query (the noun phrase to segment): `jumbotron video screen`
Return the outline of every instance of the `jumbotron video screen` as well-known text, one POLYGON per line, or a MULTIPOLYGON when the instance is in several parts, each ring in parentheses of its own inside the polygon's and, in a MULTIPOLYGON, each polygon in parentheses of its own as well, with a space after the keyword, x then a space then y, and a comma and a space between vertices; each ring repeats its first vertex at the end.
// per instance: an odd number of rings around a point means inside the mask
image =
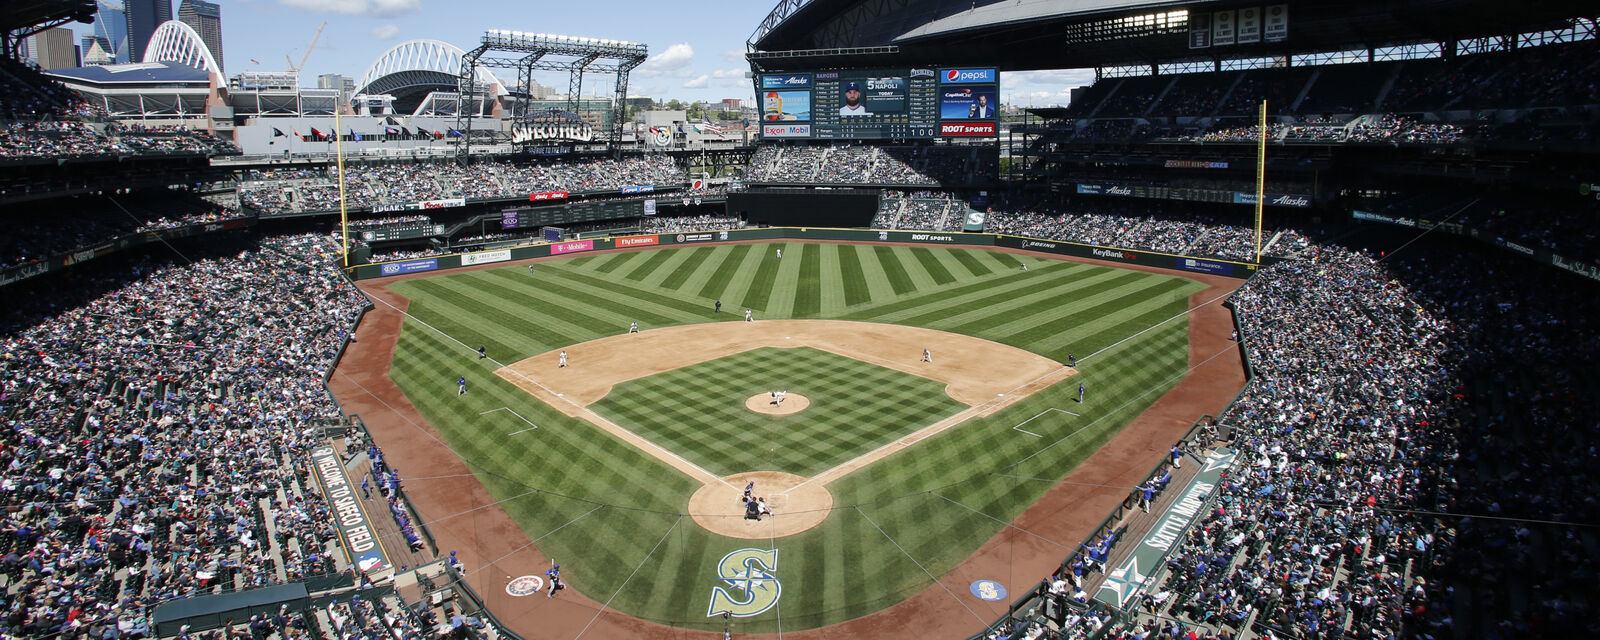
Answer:
POLYGON ((761 104, 762 135, 767 138, 812 139, 816 140, 929 139, 944 137, 996 137, 999 85, 996 68, 931 68, 913 67, 894 69, 860 69, 760 74, 755 78, 758 100, 761 104))

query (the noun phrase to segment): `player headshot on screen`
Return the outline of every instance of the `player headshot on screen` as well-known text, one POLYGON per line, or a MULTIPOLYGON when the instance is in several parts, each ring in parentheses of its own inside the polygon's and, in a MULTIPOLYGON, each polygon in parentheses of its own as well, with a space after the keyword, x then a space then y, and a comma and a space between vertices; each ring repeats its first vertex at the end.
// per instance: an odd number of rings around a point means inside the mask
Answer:
POLYGON ((988 118, 992 117, 991 107, 988 104, 986 95, 980 94, 977 102, 971 105, 969 109, 969 118, 988 118))
POLYGON ((839 109, 840 116, 859 116, 870 115, 861 102, 861 92, 859 83, 852 81, 847 84, 844 93, 845 105, 839 109))

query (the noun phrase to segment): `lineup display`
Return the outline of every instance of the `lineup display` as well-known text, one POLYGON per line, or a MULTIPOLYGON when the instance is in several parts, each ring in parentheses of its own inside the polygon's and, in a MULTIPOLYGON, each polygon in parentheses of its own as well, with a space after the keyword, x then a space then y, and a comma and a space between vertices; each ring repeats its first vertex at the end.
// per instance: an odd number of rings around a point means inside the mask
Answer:
POLYGON ((761 74, 756 77, 757 94, 762 106, 762 137, 825 140, 880 139, 929 139, 943 137, 996 137, 999 92, 996 68, 906 68, 888 69, 825 70, 803 73, 761 74))

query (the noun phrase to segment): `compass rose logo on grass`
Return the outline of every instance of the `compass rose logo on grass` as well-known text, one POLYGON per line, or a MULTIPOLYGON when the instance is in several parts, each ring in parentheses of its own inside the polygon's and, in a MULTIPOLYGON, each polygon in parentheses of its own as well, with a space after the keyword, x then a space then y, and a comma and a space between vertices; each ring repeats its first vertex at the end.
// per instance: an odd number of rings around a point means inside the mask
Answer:
POLYGON ((747 548, 734 551, 724 556, 718 563, 718 575, 730 588, 743 593, 743 598, 737 598, 729 589, 714 586, 707 617, 714 617, 724 613, 741 618, 752 617, 765 612, 775 605, 781 594, 781 584, 774 573, 777 569, 778 551, 747 548))

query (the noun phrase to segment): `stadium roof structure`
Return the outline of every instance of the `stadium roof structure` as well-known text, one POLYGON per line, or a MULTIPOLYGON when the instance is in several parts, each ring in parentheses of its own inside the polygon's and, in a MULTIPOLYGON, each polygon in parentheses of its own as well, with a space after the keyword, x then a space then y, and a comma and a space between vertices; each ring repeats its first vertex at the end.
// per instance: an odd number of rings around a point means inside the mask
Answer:
POLYGON ((1375 0, 1153 1, 1147 0, 781 0, 747 41, 747 56, 757 70, 920 64, 990 66, 1009 71, 1142 65, 1206 58, 1268 56, 1501 36, 1570 27, 1571 18, 1596 16, 1593 3, 1565 0, 1510 5, 1497 0, 1422 0, 1401 3, 1375 0), (1190 48, 1190 14, 1208 19, 1216 12, 1281 5, 1287 12, 1287 37, 1280 41, 1190 48))
MULTIPOLYGON (((354 94, 385 94, 395 96, 395 110, 408 114, 429 100, 429 96, 435 92, 456 93, 459 89, 459 78, 463 70, 464 50, 450 43, 432 39, 413 39, 398 44, 381 54, 356 81, 354 94)), ((477 68, 473 76, 481 92, 487 95, 490 101, 506 92, 500 81, 486 68, 477 68)))
POLYGON ((43 72, 62 81, 106 86, 161 85, 197 85, 202 88, 208 85, 210 77, 207 71, 175 62, 143 62, 123 64, 55 69, 43 72))
POLYGON ((16 56, 18 45, 28 36, 73 21, 91 23, 95 18, 98 7, 94 0, 6 0, 4 10, 0 12, 0 43, 7 55, 16 56))

